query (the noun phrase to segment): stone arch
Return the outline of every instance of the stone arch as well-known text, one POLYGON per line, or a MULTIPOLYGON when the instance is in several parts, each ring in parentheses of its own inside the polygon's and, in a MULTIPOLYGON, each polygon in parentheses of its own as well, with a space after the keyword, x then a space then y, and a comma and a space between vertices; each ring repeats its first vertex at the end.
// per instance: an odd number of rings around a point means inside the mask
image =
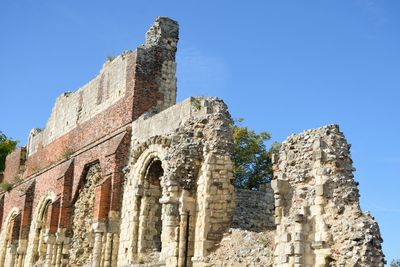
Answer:
POLYGON ((158 261, 162 252, 163 245, 163 228, 162 215, 164 207, 160 200, 166 193, 164 174, 168 167, 165 160, 166 150, 160 145, 152 144, 138 158, 134 168, 136 170, 130 178, 137 188, 140 188, 139 196, 135 197, 137 210, 137 228, 135 238, 136 246, 137 260, 141 261, 145 260, 149 262, 154 261, 158 261))
POLYGON ((48 226, 46 224, 48 217, 49 207, 55 202, 57 197, 55 193, 51 191, 47 191, 41 198, 38 203, 33 214, 32 222, 29 233, 28 242, 27 253, 25 261, 25 266, 32 266, 36 262, 45 260, 47 247, 46 246, 47 241, 45 237, 48 226))
POLYGON ((15 227, 19 227, 18 223, 14 226, 13 223, 20 216, 21 212, 20 208, 15 207, 13 208, 12 208, 7 217, 3 226, 3 228, 0 237, 0 245, 1 243, 0 252, 0 266, 5 266, 6 262, 12 261, 14 260, 9 257, 15 256, 15 253, 9 253, 12 252, 7 250, 13 249, 13 248, 9 246, 11 240, 10 240, 12 233, 10 233, 14 230, 11 228, 15 227))
POLYGON ((143 194, 140 202, 139 223, 142 227, 139 228, 138 239, 138 253, 146 253, 157 252, 161 253, 162 245, 161 237, 162 229, 162 221, 161 217, 162 209, 162 205, 160 201, 162 194, 161 179, 164 174, 164 170, 162 167, 162 163, 158 156, 150 159, 149 163, 146 166, 144 175, 141 176, 143 189, 143 194))
POLYGON ((165 174, 168 169, 168 163, 165 159, 167 152, 164 145, 158 144, 148 144, 144 147, 137 146, 138 150, 131 153, 130 171, 127 176, 124 187, 121 221, 121 240, 119 250, 119 254, 118 265, 125 265, 139 262, 144 260, 148 262, 152 260, 158 262, 159 258, 158 255, 163 251, 165 246, 163 237, 165 226, 160 218, 164 216, 165 206, 160 203, 160 199, 164 197, 166 192, 165 183, 165 174), (150 216, 151 220, 148 228, 145 224, 150 216), (148 254, 153 254, 151 259, 147 258, 148 254), (124 239, 125 234, 128 238, 124 239))
POLYGON ((129 172, 125 181, 121 220, 121 237, 118 264, 122 266, 143 262, 148 263, 164 264, 168 266, 190 266, 190 260, 193 255, 195 217, 196 219, 194 192, 185 189, 181 169, 177 167, 177 161, 182 160, 169 152, 169 141, 157 137, 140 144, 135 144, 135 148, 131 153, 131 159, 129 172))

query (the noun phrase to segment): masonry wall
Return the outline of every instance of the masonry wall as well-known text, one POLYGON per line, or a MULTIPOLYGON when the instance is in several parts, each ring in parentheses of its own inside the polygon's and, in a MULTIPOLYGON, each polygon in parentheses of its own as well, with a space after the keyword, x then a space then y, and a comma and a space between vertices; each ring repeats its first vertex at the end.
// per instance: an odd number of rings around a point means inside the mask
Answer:
POLYGON ((273 229, 275 228, 274 211, 274 193, 269 183, 268 184, 262 185, 260 189, 256 191, 244 189, 236 189, 236 206, 233 218, 232 225, 233 228, 237 228, 245 230, 259 232, 273 229))
POLYGON ((350 146, 336 124, 317 129, 309 130, 299 134, 290 136, 282 145, 279 154, 274 160, 274 177, 272 184, 275 194, 275 213, 277 228, 275 243, 275 266, 372 266, 384 266, 384 257, 381 247, 382 240, 377 223, 369 213, 363 213, 360 208, 357 184, 353 178, 353 173, 352 161, 350 157, 350 146))
POLYGON ((318 266, 384 266, 379 227, 370 215, 360 212, 357 186, 353 179, 349 146, 336 125, 328 126, 288 137, 274 161, 273 198, 271 189, 257 192, 240 190, 235 194, 233 183, 233 135, 230 115, 225 104, 217 98, 191 98, 176 105, 176 69, 175 56, 178 38, 178 24, 170 19, 159 16, 147 32, 145 44, 106 62, 97 77, 75 92, 64 94, 58 98, 45 128, 31 130, 27 146, 27 160, 24 165, 23 150, 17 150, 7 157, 4 179, 10 181, 23 174, 8 191, 0 193, 0 266, 10 267, 35 266, 126 266, 136 264, 203 267, 209 265, 207 256, 216 249, 232 224, 253 231, 262 231, 276 227, 274 265, 283 267, 318 266), (270 215, 274 211, 274 223, 270 215))
POLYGON ((7 156, 5 164, 6 167, 3 174, 3 182, 10 183, 14 183, 20 179, 22 179, 23 172, 24 172, 26 156, 26 152, 25 148, 16 148, 14 151, 7 156))
POLYGON ((69 261, 69 250, 71 243, 71 215, 80 213, 80 193, 87 183, 86 174, 89 168, 95 164, 100 167, 101 177, 91 188, 92 195, 84 206, 93 204, 92 214, 85 214, 93 225, 80 232, 101 238, 94 238, 91 249, 95 266, 115 266, 119 239, 119 220, 122 196, 123 169, 127 166, 131 134, 131 123, 144 113, 152 115, 161 111, 174 104, 176 95, 175 60, 176 47, 178 39, 178 24, 169 18, 159 17, 148 31, 145 44, 132 51, 128 51, 106 62, 97 76, 83 87, 74 92, 65 93, 58 98, 45 128, 32 130, 28 139, 27 149, 28 155, 26 164, 18 166, 18 151, 8 156, 6 180, 13 179, 18 170, 24 176, 10 190, 1 194, 2 239, 0 248, 0 266, 33 266, 39 257, 40 263, 46 266, 66 266, 69 261), (13 239, 8 238, 11 230, 19 234, 13 239), (5 258, 1 255, 10 255, 5 258))
POLYGON ((48 166, 108 135, 112 135, 116 131, 123 127, 129 127, 131 122, 146 112, 154 114, 174 104, 176 100, 176 74, 175 56, 178 37, 178 28, 176 22, 160 17, 153 25, 146 36, 146 43, 132 52, 128 51, 110 61, 105 63, 99 75, 86 85, 74 93, 65 93, 58 98, 44 130, 36 129, 32 130, 28 140, 27 150, 29 155, 25 174, 25 178, 48 166))
POLYGON ((151 264, 164 264, 168 266, 203 266, 205 257, 220 241, 224 232, 229 228, 235 203, 233 183, 233 168, 230 156, 233 145, 231 121, 225 104, 221 100, 210 98, 191 98, 149 118, 143 117, 133 123, 132 150, 124 191, 121 220, 121 235, 118 261, 120 266, 125 266, 142 263, 151 264), (160 181, 161 195, 155 201, 152 195, 158 191, 147 181, 148 168, 155 160, 161 162, 163 171, 160 181), (161 220, 161 249, 151 248, 153 243, 143 233, 154 233, 153 221, 161 220), (161 205, 161 218, 151 209, 158 201, 161 205))
MULTIPOLYGON (((127 68, 130 60, 135 60, 132 51, 123 55, 117 57, 111 61, 105 63, 99 74, 95 78, 78 90, 74 92, 67 92, 57 98, 55 105, 44 129, 30 139, 29 150, 30 155, 34 154, 38 150, 39 146, 45 146, 61 136, 69 132, 79 125, 88 121, 109 108, 119 100, 127 96, 127 86, 126 81, 128 73, 127 68)), ((129 114, 119 114, 125 117, 129 118, 129 114)))

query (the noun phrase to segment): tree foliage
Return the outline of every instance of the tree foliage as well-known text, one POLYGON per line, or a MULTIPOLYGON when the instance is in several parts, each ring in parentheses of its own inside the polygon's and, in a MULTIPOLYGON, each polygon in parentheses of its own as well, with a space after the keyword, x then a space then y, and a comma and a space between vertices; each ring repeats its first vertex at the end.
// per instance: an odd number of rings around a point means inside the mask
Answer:
POLYGON ((278 144, 274 143, 269 150, 264 143, 271 138, 271 134, 267 132, 261 132, 257 134, 255 131, 239 124, 243 121, 243 119, 239 119, 234 122, 233 132, 234 144, 234 153, 233 158, 235 181, 234 179, 235 186, 239 188, 254 189, 258 188, 260 184, 268 183, 272 177, 272 167, 271 156, 278 148, 278 144))
POLYGON ((18 142, 18 141, 10 139, 3 133, 0 130, 0 172, 3 171, 4 171, 5 166, 5 162, 6 156, 10 153, 15 149, 18 142))
POLYGON ((400 267, 400 259, 396 259, 398 260, 392 260, 390 264, 390 267, 400 267))

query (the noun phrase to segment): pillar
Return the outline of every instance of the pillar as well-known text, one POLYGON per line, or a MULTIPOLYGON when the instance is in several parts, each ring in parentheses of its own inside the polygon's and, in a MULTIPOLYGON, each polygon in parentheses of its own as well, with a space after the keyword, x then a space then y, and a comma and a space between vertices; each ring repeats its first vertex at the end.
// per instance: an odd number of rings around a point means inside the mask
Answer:
POLYGON ((6 254, 5 263, 4 267, 14 267, 17 250, 16 244, 12 243, 14 242, 9 242, 9 244, 7 246, 6 254))
POLYGON ((44 242, 46 245, 46 251, 45 262, 44 266, 46 267, 50 267, 52 266, 52 262, 55 243, 56 239, 54 234, 48 233, 47 233, 44 238, 44 242))
POLYGON ((25 257, 27 246, 27 240, 25 239, 21 239, 23 240, 19 240, 19 244, 17 250, 17 261, 16 266, 18 267, 22 267, 25 257))
POLYGON ((180 223, 179 226, 179 237, 178 260, 178 267, 182 267, 189 266, 188 261, 190 258, 190 246, 189 242, 190 242, 189 236, 190 232, 190 225, 189 221, 190 217, 194 215, 195 205, 195 200, 191 197, 190 192, 186 190, 182 190, 181 197, 180 195, 179 202, 180 223))
POLYGON ((103 239, 103 234, 105 233, 106 227, 106 226, 104 222, 96 222, 92 224, 92 225, 95 235, 94 245, 93 248, 92 267, 100 267, 102 253, 103 239))
POLYGON ((134 199, 132 215, 133 220, 132 223, 132 234, 131 232, 132 242, 131 248, 132 254, 129 256, 131 256, 130 263, 134 262, 136 258, 138 250, 139 227, 139 221, 141 202, 142 201, 143 189, 141 185, 137 185, 134 189, 134 199))
POLYGON ((162 241, 162 248, 160 258, 160 262, 168 266, 178 266, 178 248, 179 234, 178 236, 179 228, 179 222, 178 218, 179 214, 179 208, 178 187, 170 182, 166 186, 170 196, 164 196, 160 199, 160 203, 163 204, 163 221, 161 241, 162 241))

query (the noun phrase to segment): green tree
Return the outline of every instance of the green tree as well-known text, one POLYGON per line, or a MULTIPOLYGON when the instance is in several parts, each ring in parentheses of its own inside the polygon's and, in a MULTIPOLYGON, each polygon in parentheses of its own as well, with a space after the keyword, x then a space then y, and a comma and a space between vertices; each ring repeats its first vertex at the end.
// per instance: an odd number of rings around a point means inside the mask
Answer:
POLYGON ((5 162, 6 156, 10 153, 15 149, 18 142, 18 141, 10 139, 3 133, 0 130, 0 172, 3 171, 4 171, 5 166, 5 162))
POLYGON ((267 132, 261 132, 257 134, 255 131, 239 124, 243 121, 243 119, 239 119, 234 122, 233 130, 234 146, 233 164, 234 163, 235 186, 239 188, 254 189, 258 188, 259 185, 270 181, 272 177, 272 167, 271 156, 279 147, 278 143, 273 144, 268 150, 264 142, 271 139, 271 134, 267 132))
POLYGON ((396 259, 398 260, 392 260, 390 264, 390 267, 400 267, 400 259, 396 259))

